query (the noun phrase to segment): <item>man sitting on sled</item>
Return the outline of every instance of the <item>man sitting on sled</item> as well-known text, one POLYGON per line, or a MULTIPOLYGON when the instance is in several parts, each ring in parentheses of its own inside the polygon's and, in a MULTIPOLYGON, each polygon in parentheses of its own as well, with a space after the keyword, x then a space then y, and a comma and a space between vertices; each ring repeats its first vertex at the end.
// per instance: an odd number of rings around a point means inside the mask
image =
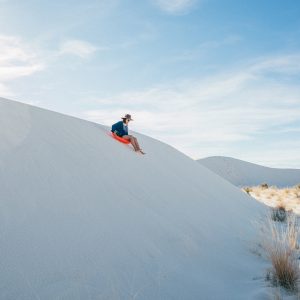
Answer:
POLYGON ((112 127, 111 131, 117 135, 117 136, 121 137, 126 140, 130 141, 136 152, 140 152, 141 154, 145 154, 140 147, 136 137, 133 136, 128 134, 128 125, 130 121, 133 121, 130 114, 126 114, 125 116, 121 118, 124 121, 120 121, 112 125, 112 127))

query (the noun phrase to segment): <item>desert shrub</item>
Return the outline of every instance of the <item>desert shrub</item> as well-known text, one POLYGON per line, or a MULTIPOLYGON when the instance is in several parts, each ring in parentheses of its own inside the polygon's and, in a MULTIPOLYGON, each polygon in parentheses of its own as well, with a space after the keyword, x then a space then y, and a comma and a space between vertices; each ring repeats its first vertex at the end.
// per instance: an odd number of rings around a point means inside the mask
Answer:
POLYGON ((276 207, 272 208, 271 214, 271 218, 273 221, 280 222, 284 222, 286 221, 288 212, 287 212, 285 203, 281 197, 280 197, 278 201, 278 203, 276 207))
POLYGON ((281 206, 273 208, 272 207, 271 218, 272 220, 278 222, 285 222, 287 218, 287 213, 284 207, 279 207, 281 206))
POLYGON ((268 184, 267 183, 263 183, 259 185, 261 186, 260 187, 263 189, 268 189, 268 184))

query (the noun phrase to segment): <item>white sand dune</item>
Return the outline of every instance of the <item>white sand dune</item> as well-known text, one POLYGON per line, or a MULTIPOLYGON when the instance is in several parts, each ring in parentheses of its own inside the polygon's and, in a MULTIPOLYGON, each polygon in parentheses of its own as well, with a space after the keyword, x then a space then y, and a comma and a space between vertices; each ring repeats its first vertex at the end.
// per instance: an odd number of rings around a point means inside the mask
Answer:
POLYGON ((214 156, 198 160, 199 163, 227 180, 233 184, 237 186, 253 186, 258 185, 262 183, 266 183, 269 185, 275 185, 281 187, 293 186, 300 183, 300 169, 287 169, 271 168, 251 163, 230 157, 214 156))
POLYGON ((131 147, 118 142, 107 135, 108 128, 104 126, 39 108, 0 98, 0 245, 1 261, 0 284, 0 299, 22 300, 47 299, 222 299, 265 299, 260 291, 264 285, 263 281, 252 279, 263 275, 262 262, 248 250, 256 234, 256 230, 251 224, 265 209, 262 204, 250 200, 247 195, 200 164, 167 145, 149 137, 135 133, 148 154, 144 156, 135 153, 131 147))

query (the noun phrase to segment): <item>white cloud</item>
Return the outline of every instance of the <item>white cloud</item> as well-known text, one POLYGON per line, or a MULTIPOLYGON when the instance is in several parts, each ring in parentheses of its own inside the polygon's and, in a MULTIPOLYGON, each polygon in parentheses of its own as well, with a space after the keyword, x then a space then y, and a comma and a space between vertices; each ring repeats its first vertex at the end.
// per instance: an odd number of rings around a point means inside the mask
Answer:
POLYGON ((101 47, 97 47, 88 42, 80 40, 68 40, 64 42, 63 42, 60 48, 59 53, 60 54, 69 54, 81 57, 82 58, 87 58, 94 54, 96 51, 101 50, 105 50, 108 48, 101 47))
POLYGON ((232 70, 227 70, 221 73, 208 77, 174 83, 169 85, 160 85, 140 91, 131 91, 119 94, 114 97, 95 100, 101 109, 86 111, 80 116, 109 126, 125 113, 131 113, 135 121, 130 125, 132 129, 157 138, 166 142, 195 158, 204 156, 225 154, 217 152, 221 144, 223 148, 230 149, 229 145, 233 145, 245 141, 254 141, 258 137, 272 131, 276 128, 286 127, 292 122, 300 121, 300 86, 292 82, 284 81, 278 76, 272 77, 272 72, 279 74, 283 72, 286 78, 287 70, 291 70, 290 75, 294 75, 296 71, 300 74, 300 66, 296 69, 294 60, 299 56, 295 55, 261 59, 232 70), (209 153, 201 151, 204 146, 208 149, 218 149, 209 153), (279 61, 284 63, 285 68, 281 69, 282 65, 279 61))
POLYGON ((69 54, 81 57, 82 58, 87 58, 97 51, 109 49, 102 47, 97 47, 87 42, 79 40, 68 40, 63 43, 58 51, 54 51, 43 49, 39 46, 37 42, 30 43, 16 36, 0 35, 0 96, 7 97, 12 97, 16 96, 14 91, 10 87, 10 83, 15 80, 25 76, 29 76, 45 69, 47 65, 53 64, 60 59, 62 55, 69 54))
POLYGON ((198 1, 196 0, 154 0, 154 3, 162 10, 167 13, 172 14, 180 14, 188 12, 191 8, 193 8, 198 1))
POLYGON ((14 94, 10 90, 7 85, 8 82, 17 78, 31 75, 45 68, 44 64, 39 58, 37 51, 31 47, 21 39, 14 36, 10 36, 0 35, 0 92, 2 96, 11 96, 14 94))
POLYGON ((251 70, 255 72, 266 72, 266 71, 270 72, 281 73, 294 74, 298 74, 300 70, 300 54, 291 54, 287 55, 267 58, 261 60, 255 64, 253 66, 251 70))
POLYGON ((225 38, 221 40, 211 40, 203 42, 199 44, 191 49, 186 50, 174 55, 169 56, 168 58, 164 58, 162 62, 163 63, 172 63, 180 61, 194 61, 198 59, 207 53, 209 53, 213 50, 217 49, 223 46, 228 46, 233 45, 241 41, 242 39, 240 36, 236 35, 230 35, 225 38))

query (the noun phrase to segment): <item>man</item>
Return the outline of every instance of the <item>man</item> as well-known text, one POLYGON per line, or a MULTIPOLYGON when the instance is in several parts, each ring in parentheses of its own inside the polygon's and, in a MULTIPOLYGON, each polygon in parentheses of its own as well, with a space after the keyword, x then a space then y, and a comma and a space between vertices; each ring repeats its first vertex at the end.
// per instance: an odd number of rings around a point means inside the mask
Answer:
POLYGON ((124 139, 129 140, 133 147, 136 152, 140 152, 141 154, 145 154, 140 147, 136 137, 133 136, 128 134, 128 125, 130 121, 133 121, 130 114, 126 114, 125 116, 121 118, 124 121, 120 121, 112 125, 112 127, 111 131, 113 132, 120 137, 121 137, 124 139))

